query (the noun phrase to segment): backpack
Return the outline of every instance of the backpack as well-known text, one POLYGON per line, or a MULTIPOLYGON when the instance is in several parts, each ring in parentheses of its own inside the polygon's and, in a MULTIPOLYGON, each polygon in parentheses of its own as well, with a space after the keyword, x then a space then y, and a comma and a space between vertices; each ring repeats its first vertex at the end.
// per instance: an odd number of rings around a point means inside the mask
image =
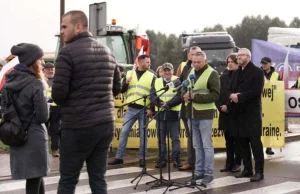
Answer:
POLYGON ((15 147, 22 146, 27 140, 27 133, 28 129, 32 122, 35 112, 33 113, 29 124, 25 127, 19 118, 18 113, 15 106, 15 103, 18 97, 18 96, 14 100, 12 92, 4 88, 1 94, 1 106, 2 118, 0 124, 0 140, 6 145, 15 147))

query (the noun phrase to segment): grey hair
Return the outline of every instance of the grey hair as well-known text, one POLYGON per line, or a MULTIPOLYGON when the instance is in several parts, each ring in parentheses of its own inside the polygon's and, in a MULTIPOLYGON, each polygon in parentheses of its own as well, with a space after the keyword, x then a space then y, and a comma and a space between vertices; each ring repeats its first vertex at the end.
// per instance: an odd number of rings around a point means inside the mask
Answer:
POLYGON ((192 46, 191 48, 190 46, 189 53, 193 50, 199 49, 201 52, 201 48, 197 46, 192 46))
POLYGON ((202 51, 198 52, 193 56, 199 56, 205 58, 203 59, 207 59, 206 54, 202 51))
POLYGON ((251 51, 249 49, 245 48, 241 48, 238 50, 244 50, 248 56, 249 55, 251 58, 251 51))

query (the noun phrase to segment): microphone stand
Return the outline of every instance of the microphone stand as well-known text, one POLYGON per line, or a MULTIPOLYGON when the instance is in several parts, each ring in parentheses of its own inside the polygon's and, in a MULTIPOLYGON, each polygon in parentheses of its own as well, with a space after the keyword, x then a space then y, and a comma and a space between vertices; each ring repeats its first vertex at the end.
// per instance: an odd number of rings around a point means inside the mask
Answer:
MULTIPOLYGON (((194 170, 194 166, 192 166, 192 177, 190 182, 186 182, 184 185, 180 186, 176 187, 178 188, 169 189, 169 191, 171 191, 182 188, 186 187, 189 188, 194 188, 196 187, 201 193, 206 194, 199 186, 204 186, 202 187, 206 188, 206 185, 200 184, 196 182, 195 177, 194 170)), ((190 133, 191 143, 193 146, 193 129, 192 125, 194 118, 193 103, 192 92, 194 87, 193 80, 191 85, 192 86, 188 88, 190 100, 189 106, 190 104, 189 112, 190 110, 190 133)))
MULTIPOLYGON (((169 88, 162 88, 158 91, 154 92, 147 95, 145 95, 129 103, 127 103, 121 106, 118 106, 118 108, 123 108, 123 107, 133 103, 134 102, 138 101, 142 99, 146 99, 148 97, 153 94, 157 94, 155 93, 165 90, 164 94, 168 89, 169 88)), ((149 104, 145 105, 146 101, 145 100, 144 106, 141 110, 129 119, 124 123, 123 122, 122 127, 130 121, 131 119, 136 117, 140 113, 148 106, 152 103, 154 102, 150 102, 149 104)))
MULTIPOLYGON (((145 190, 146 192, 153 188, 157 187, 161 187, 162 186, 167 185, 167 180, 163 178, 162 173, 162 164, 161 147, 161 132, 160 117, 160 113, 166 109, 161 109, 160 111, 160 106, 158 106, 158 110, 154 117, 154 119, 157 115, 157 121, 158 139, 158 146, 159 152, 160 170, 160 178, 156 180, 148 182, 145 184, 147 185, 151 183, 155 183, 153 185, 146 190, 145 190)), ((156 98, 159 104, 159 97, 156 98)), ((150 123, 153 119, 148 122, 150 123)))
MULTIPOLYGON (((144 134, 144 139, 143 156, 143 162, 144 160, 143 168, 140 174, 131 181, 132 184, 138 177, 139 179, 134 189, 136 189, 139 183, 143 176, 147 175, 151 177, 156 180, 158 180, 159 179, 147 173, 146 163, 145 159, 146 147, 146 133, 147 135, 146 127, 147 129, 146 120, 146 116, 144 113, 144 123, 145 125, 143 126, 144 134)), ((148 94, 150 95, 145 95, 143 96, 144 108, 140 110, 143 110, 147 107, 147 106, 151 104, 156 100, 168 90, 168 88, 163 88, 153 93, 148 94), (147 105, 146 104, 146 98, 152 94, 154 94, 162 90, 166 90, 163 92, 147 105)), ((140 113, 142 111, 139 111, 139 112, 140 113)), ((134 118, 136 116, 135 114, 134 118)), ((161 176, 162 178, 162 175, 161 176)))

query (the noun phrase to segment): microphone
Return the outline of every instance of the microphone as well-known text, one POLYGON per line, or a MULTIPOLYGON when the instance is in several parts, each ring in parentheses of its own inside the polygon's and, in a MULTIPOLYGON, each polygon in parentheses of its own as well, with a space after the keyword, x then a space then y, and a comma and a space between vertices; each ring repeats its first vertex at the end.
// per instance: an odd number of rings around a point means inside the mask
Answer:
POLYGON ((184 80, 186 81, 183 81, 181 85, 177 86, 174 90, 173 88, 173 92, 175 92, 181 90, 182 87, 188 87, 188 86, 190 82, 188 80, 184 80))
POLYGON ((175 79, 177 80, 172 81, 167 84, 166 85, 165 87, 160 90, 169 90, 167 89, 178 87, 180 84, 181 83, 179 79, 175 79))
POLYGON ((195 79, 196 78, 195 74, 190 74, 189 77, 191 81, 191 86, 193 89, 194 85, 195 79))

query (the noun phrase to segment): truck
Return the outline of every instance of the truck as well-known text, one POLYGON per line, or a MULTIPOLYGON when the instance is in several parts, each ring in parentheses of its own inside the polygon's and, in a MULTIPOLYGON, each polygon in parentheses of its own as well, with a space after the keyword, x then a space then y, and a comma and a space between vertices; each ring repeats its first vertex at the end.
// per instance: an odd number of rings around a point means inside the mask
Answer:
POLYGON ((204 32, 200 33, 181 33, 181 48, 183 55, 184 62, 187 60, 187 53, 189 49, 194 46, 200 47, 202 51, 206 52, 208 64, 213 68, 220 74, 224 72, 227 67, 226 60, 227 56, 231 53, 237 52, 239 48, 236 46, 234 41, 231 35, 226 32, 204 32))
POLYGON ((268 42, 269 42, 282 45, 293 48, 300 48, 300 28, 286 28, 274 27, 270 27, 268 30, 268 42))
POLYGON ((112 19, 111 23, 107 25, 107 6, 106 2, 102 2, 98 3, 90 4, 89 9, 89 30, 93 35, 95 39, 99 41, 103 45, 107 45, 114 54, 117 64, 125 69, 132 68, 132 64, 134 63, 136 52, 135 46, 136 40, 136 34, 134 30, 130 30, 126 31, 126 29, 122 26, 117 24, 116 19, 112 19))

